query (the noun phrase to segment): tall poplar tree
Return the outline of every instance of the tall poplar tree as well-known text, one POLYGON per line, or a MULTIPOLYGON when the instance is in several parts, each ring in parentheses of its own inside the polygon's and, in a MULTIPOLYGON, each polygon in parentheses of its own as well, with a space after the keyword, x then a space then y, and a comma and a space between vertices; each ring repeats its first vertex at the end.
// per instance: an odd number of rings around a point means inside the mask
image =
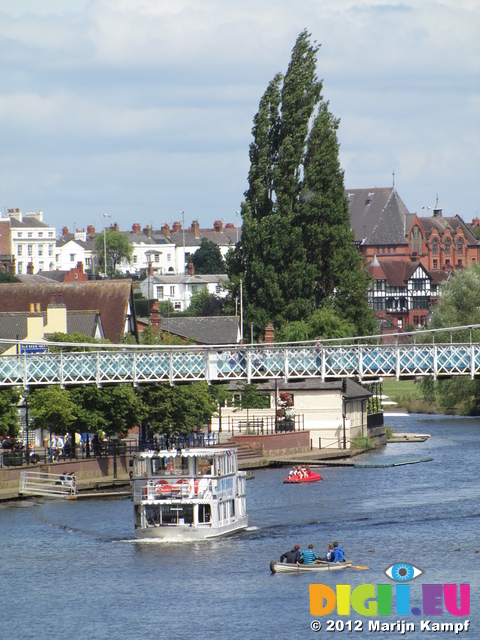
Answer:
POLYGON ((359 334, 369 333, 373 327, 373 315, 367 304, 366 293, 369 279, 362 267, 361 257, 354 246, 347 204, 344 194, 343 173, 338 162, 339 145, 336 134, 339 122, 328 112, 328 104, 321 95, 322 85, 316 74, 317 54, 320 46, 310 42, 310 35, 304 30, 297 38, 286 75, 277 74, 261 99, 252 127, 253 141, 250 146, 249 184, 242 207, 242 241, 228 257, 228 269, 237 297, 240 277, 243 281, 245 320, 253 323, 259 333, 271 320, 276 327, 283 327, 285 323, 306 320, 325 305, 343 321, 354 325, 359 334))

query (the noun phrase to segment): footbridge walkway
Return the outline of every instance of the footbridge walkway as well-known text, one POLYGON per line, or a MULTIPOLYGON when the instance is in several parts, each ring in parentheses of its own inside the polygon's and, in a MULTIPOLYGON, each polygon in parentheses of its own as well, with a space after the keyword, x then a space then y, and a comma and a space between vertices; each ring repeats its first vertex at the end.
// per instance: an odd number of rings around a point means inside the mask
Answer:
POLYGON ((72 345, 65 343, 37 343, 30 351, 22 341, 22 353, 0 357, 0 386, 16 386, 31 387, 54 384, 65 386, 83 384, 104 385, 126 383, 140 384, 166 382, 171 384, 201 381, 212 383, 240 380, 255 382, 281 378, 291 380, 318 377, 323 380, 350 377, 366 380, 381 376, 398 378, 429 375, 434 377, 466 375, 472 378, 480 374, 480 344, 471 341, 472 331, 480 325, 389 336, 390 344, 381 344, 382 335, 336 340, 268 344, 205 346, 164 346, 108 345, 74 344, 77 350, 80 346, 84 351, 71 351, 72 345), (453 342, 454 333, 461 330, 471 338, 468 342, 453 342), (431 343, 416 343, 420 335, 430 334, 431 343), (405 345, 399 342, 410 338, 411 342, 405 345))

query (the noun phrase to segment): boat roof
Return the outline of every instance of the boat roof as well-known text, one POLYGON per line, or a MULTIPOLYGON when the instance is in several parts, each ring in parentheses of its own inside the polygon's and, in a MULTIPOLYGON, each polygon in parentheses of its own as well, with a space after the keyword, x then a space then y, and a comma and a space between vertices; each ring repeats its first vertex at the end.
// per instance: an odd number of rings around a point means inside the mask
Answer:
POLYGON ((236 452, 236 448, 228 448, 196 447, 191 449, 186 448, 184 449, 173 449, 169 450, 165 449, 159 450, 148 450, 134 454, 132 457, 144 458, 161 457, 163 458, 168 457, 195 457, 214 456, 218 456, 226 453, 231 455, 232 453, 236 452))

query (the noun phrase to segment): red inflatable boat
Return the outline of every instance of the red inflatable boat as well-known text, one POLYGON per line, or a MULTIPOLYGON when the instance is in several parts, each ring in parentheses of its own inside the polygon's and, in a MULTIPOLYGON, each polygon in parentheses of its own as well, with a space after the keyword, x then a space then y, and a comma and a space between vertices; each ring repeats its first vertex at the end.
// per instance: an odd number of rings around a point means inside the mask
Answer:
POLYGON ((291 484, 296 484, 314 482, 321 481, 322 477, 319 473, 315 472, 311 472, 307 475, 302 475, 296 474, 289 476, 285 478, 284 483, 291 484))

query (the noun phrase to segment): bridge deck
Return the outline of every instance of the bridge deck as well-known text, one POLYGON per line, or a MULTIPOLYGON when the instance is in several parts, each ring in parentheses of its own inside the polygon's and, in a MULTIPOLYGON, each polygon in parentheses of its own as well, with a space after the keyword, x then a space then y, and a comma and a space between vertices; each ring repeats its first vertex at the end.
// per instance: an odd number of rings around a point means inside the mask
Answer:
POLYGON ((323 380, 347 377, 354 377, 367 380, 381 376, 398 378, 429 375, 435 378, 443 376, 467 375, 472 378, 480 374, 480 344, 444 344, 398 345, 346 344, 317 346, 296 344, 282 345, 240 345, 211 347, 135 348, 118 347, 80 352, 28 353, 0 357, 0 386, 33 386, 55 384, 63 385, 94 384, 98 385, 126 383, 138 384, 167 382, 171 384, 204 380, 210 383, 244 380, 250 383, 271 379, 291 380, 318 377, 323 380))

